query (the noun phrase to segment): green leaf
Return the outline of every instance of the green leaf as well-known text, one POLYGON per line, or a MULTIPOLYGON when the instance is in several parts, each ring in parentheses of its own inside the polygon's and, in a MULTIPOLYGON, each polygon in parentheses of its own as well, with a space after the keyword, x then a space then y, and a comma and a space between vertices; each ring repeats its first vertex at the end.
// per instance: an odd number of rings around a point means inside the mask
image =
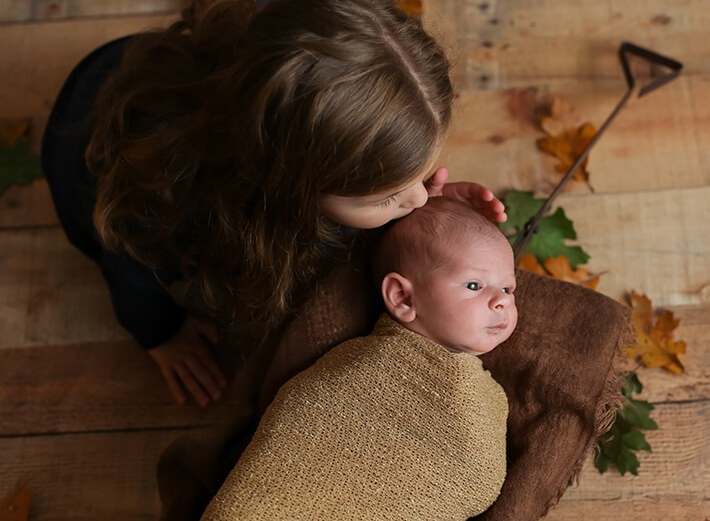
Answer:
MULTIPOLYGON (((575 269, 589 260, 589 255, 577 246, 569 246, 564 242, 569 239, 576 239, 576 234, 572 222, 567 218, 563 209, 559 208, 551 215, 545 216, 539 223, 537 232, 532 237, 527 248, 527 252, 531 253, 542 263, 548 258, 563 255, 569 260, 571 267, 575 269)), ((522 233, 527 222, 544 204, 545 199, 538 199, 534 197, 532 192, 523 192, 511 190, 506 195, 503 201, 509 218, 504 225, 504 231, 513 244, 522 233)))
POLYGON ((608 470, 610 462, 609 458, 599 449, 594 456, 594 465, 602 475, 604 473, 608 470))
POLYGON ((622 384, 621 390, 626 399, 623 409, 617 413, 616 420, 609 431, 598 438, 597 443, 599 449, 595 457, 595 466, 601 474, 614 465, 623 476, 627 471, 636 476, 640 465, 634 451, 642 450, 651 452, 651 448, 642 431, 657 429, 659 425, 648 415, 653 409, 653 405, 646 401, 633 398, 634 393, 639 393, 644 388, 637 375, 633 370, 626 377, 622 384))
POLYGON ((623 476, 627 471, 634 475, 638 475, 638 468, 640 464, 635 454, 628 450, 623 450, 619 455, 616 461, 617 468, 621 474, 623 476))
POLYGON ((545 200, 535 198, 533 192, 512 190, 507 193, 503 200, 506 207, 506 212, 508 217, 504 225, 507 228, 512 228, 512 233, 521 231, 526 223, 542 206, 545 200))
POLYGON ((24 141, 18 141, 15 145, 11 147, 0 141, 0 195, 6 191, 10 186, 17 185, 26 185, 31 183, 35 179, 43 176, 39 157, 32 152, 28 143, 24 141))
POLYGON ((658 428, 657 423, 648 416, 653 407, 649 402, 640 400, 631 399, 627 399, 622 414, 624 419, 630 424, 644 430, 654 430, 658 428))
POLYGON ((641 383, 635 371, 630 371, 624 380, 622 384, 622 392, 625 397, 631 399, 634 393, 641 393, 643 389, 643 385, 641 383))
POLYGON ((651 452, 651 448, 645 438, 644 434, 639 430, 635 429, 623 435, 622 439, 623 445, 633 450, 642 450, 646 451, 651 452))

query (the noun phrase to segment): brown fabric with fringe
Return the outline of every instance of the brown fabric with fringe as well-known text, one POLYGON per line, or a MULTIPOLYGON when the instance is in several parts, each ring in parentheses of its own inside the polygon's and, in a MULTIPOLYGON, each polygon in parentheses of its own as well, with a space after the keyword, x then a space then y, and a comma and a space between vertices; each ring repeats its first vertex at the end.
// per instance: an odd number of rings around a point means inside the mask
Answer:
MULTIPOLYGON (((609 298, 585 288, 524 272, 519 272, 516 298, 520 315, 517 329, 508 341, 482 358, 484 366, 505 389, 509 404, 507 456, 507 477, 499 497, 489 510, 474 518, 489 521, 526 521, 539 519, 557 502, 579 470, 586 455, 597 437, 609 423, 619 399, 616 362, 629 332, 629 314, 627 308, 609 298)), ((177 440, 162 455, 158 469, 159 488, 163 505, 161 520, 178 521, 197 520, 210 500, 218 490, 248 443, 261 415, 282 383, 307 367, 331 347, 347 339, 368 333, 379 310, 374 297, 362 288, 370 287, 366 274, 355 267, 337 269, 319 284, 314 295, 296 319, 248 358, 235 375, 227 399, 234 407, 224 422, 177 440)))
POLYGON ((507 400, 504 392, 476 356, 466 353, 453 353, 434 342, 401 326, 385 314, 378 322, 372 334, 343 342, 321 357, 316 363, 284 384, 264 414, 255 435, 202 517, 202 521, 247 521, 283 519, 309 521, 314 519, 450 521, 480 514, 496 500, 505 477, 507 400))

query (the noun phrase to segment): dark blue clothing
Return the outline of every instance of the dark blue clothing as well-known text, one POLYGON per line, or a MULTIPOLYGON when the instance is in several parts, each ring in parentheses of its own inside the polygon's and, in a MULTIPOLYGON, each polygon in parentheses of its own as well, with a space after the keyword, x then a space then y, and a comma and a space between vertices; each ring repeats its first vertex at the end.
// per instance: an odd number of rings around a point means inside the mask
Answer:
POLYGON ((92 127, 92 109, 98 92, 110 72, 119 64, 129 36, 109 43, 95 50, 80 62, 67 79, 53 107, 42 142, 42 163, 59 219, 70 242, 100 266, 109 288, 114 310, 119 323, 128 330, 142 347, 148 349, 164 343, 176 333, 185 319, 185 311, 176 304, 164 287, 178 277, 175 273, 158 273, 123 254, 112 253, 102 247, 93 224, 92 215, 96 197, 96 182, 88 170, 84 160, 84 153, 88 144, 92 127))

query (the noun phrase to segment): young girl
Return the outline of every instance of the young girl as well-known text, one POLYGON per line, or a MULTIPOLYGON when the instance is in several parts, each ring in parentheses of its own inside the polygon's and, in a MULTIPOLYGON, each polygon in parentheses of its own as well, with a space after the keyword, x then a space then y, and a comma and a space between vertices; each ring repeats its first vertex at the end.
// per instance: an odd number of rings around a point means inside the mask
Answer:
POLYGON ((61 222, 71 242, 100 265, 108 285, 117 319, 158 364, 177 402, 183 403, 188 392, 202 405, 220 396, 226 382, 208 347, 218 340, 214 323, 189 314, 170 297, 167 287, 179 279, 192 281, 213 317, 239 327, 258 327, 266 331, 290 316, 333 259, 345 258, 354 241, 354 230, 378 227, 423 205, 428 196, 444 194, 466 200, 497 222, 505 219, 503 205, 486 189, 474 183, 445 184, 447 172, 442 168, 429 178, 450 121, 453 95, 445 53, 415 19, 408 18, 386 0, 274 0, 258 12, 250 0, 215 1, 202 13, 187 9, 181 20, 168 29, 113 41, 90 54, 73 71, 56 101, 43 142, 43 164, 61 222))

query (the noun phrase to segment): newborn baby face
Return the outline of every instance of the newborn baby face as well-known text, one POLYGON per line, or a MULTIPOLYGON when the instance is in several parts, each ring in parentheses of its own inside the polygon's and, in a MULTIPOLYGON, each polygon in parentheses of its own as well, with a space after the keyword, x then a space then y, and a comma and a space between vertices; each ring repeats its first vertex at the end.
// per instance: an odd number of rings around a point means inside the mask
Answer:
POLYGON ((415 299, 419 332, 453 351, 466 352, 479 355, 490 351, 509 337, 517 324, 517 311, 514 294, 515 286, 515 268, 513 252, 507 240, 500 233, 490 236, 446 245, 447 262, 430 272, 427 277, 422 277, 415 291, 415 299))

